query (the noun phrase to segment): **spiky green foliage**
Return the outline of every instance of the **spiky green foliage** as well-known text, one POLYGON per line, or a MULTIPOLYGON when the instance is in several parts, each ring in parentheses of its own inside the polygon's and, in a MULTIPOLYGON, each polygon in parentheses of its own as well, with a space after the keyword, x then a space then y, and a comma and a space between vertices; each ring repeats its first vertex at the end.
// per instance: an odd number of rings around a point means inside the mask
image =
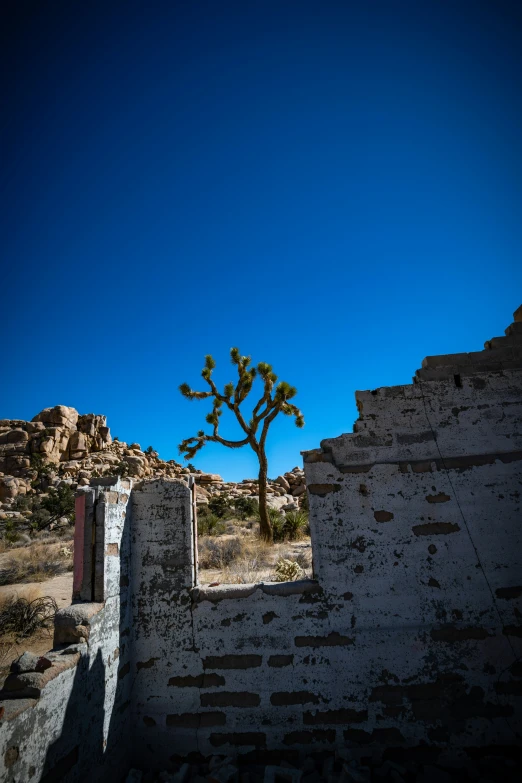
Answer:
POLYGON ((212 513, 202 514, 198 512, 197 519, 197 525, 198 535, 203 536, 211 536, 220 535, 224 533, 226 529, 225 523, 217 515, 212 513))
POLYGON ((262 533, 265 538, 272 540, 271 524, 266 506, 266 488, 267 466, 265 444, 270 424, 279 413, 294 417, 296 426, 300 427, 304 426, 304 417, 299 408, 289 401, 297 395, 297 390, 285 381, 281 381, 275 386, 278 380, 270 364, 261 361, 256 367, 251 365, 251 357, 242 355, 236 346, 230 350, 231 363, 237 368, 238 378, 237 383, 230 382, 225 385, 223 392, 219 391, 212 377, 215 361, 211 355, 207 355, 201 375, 209 387, 209 391, 195 391, 186 383, 181 384, 179 388, 182 395, 191 400, 213 397, 212 409, 206 416, 206 422, 213 428, 211 434, 200 430, 196 436, 183 440, 179 445, 179 450, 186 460, 190 460, 209 442, 215 442, 231 448, 238 448, 249 444, 257 455, 260 463, 260 512, 262 533), (219 425, 223 406, 229 409, 235 416, 245 435, 242 439, 233 441, 223 438, 219 433, 219 425), (252 389, 256 377, 260 377, 263 387, 263 392, 253 409, 251 416, 248 420, 244 417, 240 407, 252 389))
POLYGON ((303 574, 303 571, 301 567, 296 561, 289 559, 281 558, 276 565, 275 570, 275 581, 279 582, 290 581, 294 581, 302 578, 303 574))

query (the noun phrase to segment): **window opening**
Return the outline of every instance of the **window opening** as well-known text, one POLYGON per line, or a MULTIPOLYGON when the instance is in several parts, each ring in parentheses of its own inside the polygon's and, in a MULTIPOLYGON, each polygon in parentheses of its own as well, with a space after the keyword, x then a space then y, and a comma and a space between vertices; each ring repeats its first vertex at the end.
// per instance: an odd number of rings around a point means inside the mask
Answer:
POLYGON ((275 481, 268 481, 273 493, 268 492, 274 506, 268 509, 274 536, 274 544, 268 544, 260 539, 258 510, 257 481, 248 479, 236 484, 231 483, 214 490, 208 484, 203 487, 196 482, 193 486, 193 508, 195 583, 202 586, 214 586, 230 584, 249 584, 263 582, 282 582, 313 578, 312 549, 308 518, 308 497, 306 491, 301 492, 301 483, 304 489, 304 473, 300 470, 294 476, 294 490, 300 494, 293 496, 289 490, 285 495, 277 494, 276 488, 281 486, 275 481))

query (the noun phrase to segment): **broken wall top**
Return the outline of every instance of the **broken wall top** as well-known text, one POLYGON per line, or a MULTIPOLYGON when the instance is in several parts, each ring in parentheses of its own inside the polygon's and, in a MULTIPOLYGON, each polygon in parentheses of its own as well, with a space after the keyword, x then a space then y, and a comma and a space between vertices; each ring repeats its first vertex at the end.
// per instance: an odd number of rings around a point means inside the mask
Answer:
POLYGON ((500 455, 507 456, 522 449, 522 306, 514 313, 514 321, 505 331, 506 336, 487 340, 483 351, 425 357, 411 384, 355 392, 359 418, 354 424, 353 433, 321 441, 321 449, 303 452, 305 463, 330 462, 342 471, 350 472, 377 463, 449 459, 469 455, 491 460, 500 455))

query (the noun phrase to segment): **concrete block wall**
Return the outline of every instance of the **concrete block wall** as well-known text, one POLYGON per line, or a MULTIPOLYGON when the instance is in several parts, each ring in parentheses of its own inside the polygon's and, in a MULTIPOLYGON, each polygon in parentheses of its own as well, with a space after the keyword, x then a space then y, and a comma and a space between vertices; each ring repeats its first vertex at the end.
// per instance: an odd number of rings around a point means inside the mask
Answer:
POLYGON ((414 384, 356 393, 360 415, 352 433, 323 441, 320 448, 304 454, 314 561, 314 580, 277 584, 198 586, 193 488, 175 480, 153 480, 134 486, 97 486, 87 490, 75 575, 76 604, 56 617, 56 657, 37 698, 5 700, 0 752, 9 782, 40 775, 42 780, 107 780, 130 764, 146 769, 166 769, 182 758, 237 753, 266 760, 274 750, 295 759, 300 752, 355 744, 372 750, 414 748, 430 763, 466 748, 517 744, 522 730, 522 535, 522 371, 514 345, 521 330, 510 328, 509 367, 462 359, 422 363, 436 374, 417 373, 414 384))
POLYGON ((137 485, 132 497, 132 514, 135 521, 132 528, 132 657, 134 746, 138 762, 161 768, 168 766, 169 756, 173 753, 171 732, 167 732, 167 715, 176 711, 176 693, 167 685, 175 672, 189 668, 195 655, 192 624, 190 590, 195 584, 194 530, 192 512, 192 489, 180 481, 170 480, 155 480, 137 485))
MULTIPOLYGON (((482 360, 429 357, 422 366, 439 368, 435 377, 418 371, 414 384, 356 393, 359 415, 353 433, 322 441, 321 448, 303 454, 309 495, 315 576, 335 604, 345 599, 353 615, 354 646, 367 645, 372 665, 366 691, 368 703, 378 707, 376 722, 390 717, 406 739, 451 742, 453 747, 469 744, 516 743, 520 734, 522 679, 522 539, 522 360, 512 344, 508 369, 497 365, 485 371, 482 360), (379 651, 385 651, 380 685, 375 679, 379 651)), ((518 314, 506 332, 518 346, 518 314)))
MULTIPOLYGON (((190 491, 184 487, 185 556, 178 552, 180 580, 167 579, 161 544, 173 535, 181 546, 180 516, 160 499, 169 491, 158 481, 152 489, 154 507, 168 512, 159 516, 154 510, 157 568, 139 584, 144 618, 150 611, 156 627, 141 631, 142 620, 135 614, 135 629, 141 637, 140 655, 135 661, 139 698, 133 709, 141 764, 162 767, 187 754, 242 753, 250 757, 275 749, 293 752, 352 743, 425 748, 427 758, 461 747, 516 744, 521 728, 521 617, 522 371, 513 348, 508 369, 473 367, 471 362, 438 361, 439 375, 433 381, 418 375, 413 385, 356 393, 360 414, 353 433, 322 442, 320 449, 304 454, 316 580, 298 584, 231 586, 191 589, 193 544, 189 523, 190 491)), ((137 531, 149 517, 150 501, 143 495, 132 507, 137 531)))
POLYGON ((77 509, 82 507, 88 526, 97 520, 93 543, 91 526, 85 549, 75 549, 75 581, 90 601, 77 601, 56 616, 53 652, 46 655, 45 670, 9 676, 0 698, 0 780, 16 783, 33 780, 45 782, 90 780, 103 781, 122 774, 128 767, 128 736, 130 729, 130 599, 130 482, 112 479, 110 487, 102 481, 80 494, 77 509), (96 560, 95 567, 90 571, 92 555, 96 560), (91 601, 96 592, 98 602, 91 601), (86 561, 90 569, 83 569, 86 561))

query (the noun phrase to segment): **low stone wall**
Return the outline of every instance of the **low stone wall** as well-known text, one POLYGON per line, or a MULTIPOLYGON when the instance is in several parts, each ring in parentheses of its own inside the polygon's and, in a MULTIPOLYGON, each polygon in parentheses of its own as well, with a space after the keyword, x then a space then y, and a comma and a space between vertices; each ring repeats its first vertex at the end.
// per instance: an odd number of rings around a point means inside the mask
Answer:
POLYGON ((9 675, 0 697, 0 780, 16 782, 36 780, 48 783, 60 780, 76 781, 83 780, 102 781, 123 773, 128 767, 128 734, 130 730, 130 672, 131 650, 128 642, 130 622, 129 579, 130 549, 130 481, 113 481, 109 487, 107 480, 80 493, 78 506, 83 508, 86 519, 84 546, 75 550, 75 577, 82 573, 81 585, 82 595, 91 600, 76 603, 58 613, 55 622, 54 651, 41 658, 32 668, 38 670, 9 675), (97 520, 93 537, 92 526, 97 520))

